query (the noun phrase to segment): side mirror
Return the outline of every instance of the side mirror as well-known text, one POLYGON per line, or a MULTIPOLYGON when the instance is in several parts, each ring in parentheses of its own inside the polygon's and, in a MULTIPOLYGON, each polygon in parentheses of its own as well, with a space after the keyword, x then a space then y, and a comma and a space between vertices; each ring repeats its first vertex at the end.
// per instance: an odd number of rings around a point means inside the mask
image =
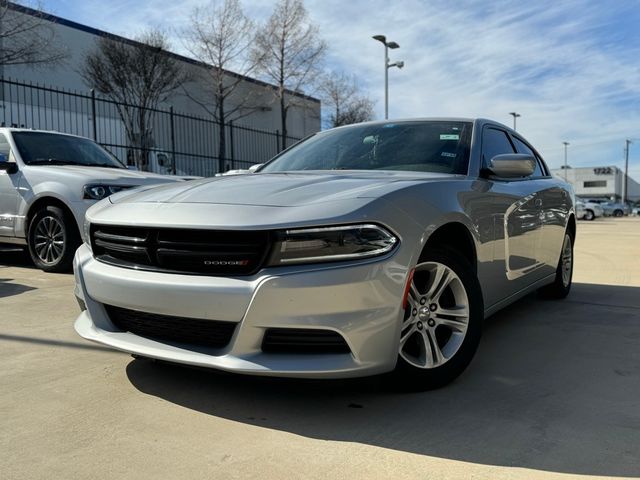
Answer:
POLYGON ((18 171, 18 167, 16 163, 14 162, 9 162, 8 159, 7 155, 5 154, 0 153, 0 171, 5 171, 9 174, 12 174, 17 172, 18 171))
POLYGON ((502 154, 494 156, 489 163, 488 169, 494 176, 505 178, 512 178, 527 177, 534 173, 536 166, 536 158, 527 154, 502 154))
POLYGON ((265 164, 262 163, 260 164, 255 164, 249 167, 248 169, 249 173, 253 173, 265 164))

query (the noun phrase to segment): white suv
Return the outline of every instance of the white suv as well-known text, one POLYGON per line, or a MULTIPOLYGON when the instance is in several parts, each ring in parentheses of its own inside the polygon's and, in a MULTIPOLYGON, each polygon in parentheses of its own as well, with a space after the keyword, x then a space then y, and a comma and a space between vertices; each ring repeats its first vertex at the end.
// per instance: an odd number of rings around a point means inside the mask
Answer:
POLYGON ((50 272, 70 271, 74 252, 81 243, 81 233, 85 212, 89 206, 115 192, 136 186, 182 181, 178 178, 130 170, 106 150, 87 138, 53 132, 0 127, 0 243, 9 243, 28 246, 31 257, 37 267, 50 272))

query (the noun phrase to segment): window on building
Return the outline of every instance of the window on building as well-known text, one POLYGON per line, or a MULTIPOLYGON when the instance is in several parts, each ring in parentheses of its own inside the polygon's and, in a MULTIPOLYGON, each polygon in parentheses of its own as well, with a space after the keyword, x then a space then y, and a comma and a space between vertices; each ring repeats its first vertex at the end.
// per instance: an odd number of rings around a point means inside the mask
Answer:
POLYGON ((607 181, 605 180, 600 180, 596 181, 584 181, 582 185, 586 188, 591 188, 606 187, 607 185, 607 181))

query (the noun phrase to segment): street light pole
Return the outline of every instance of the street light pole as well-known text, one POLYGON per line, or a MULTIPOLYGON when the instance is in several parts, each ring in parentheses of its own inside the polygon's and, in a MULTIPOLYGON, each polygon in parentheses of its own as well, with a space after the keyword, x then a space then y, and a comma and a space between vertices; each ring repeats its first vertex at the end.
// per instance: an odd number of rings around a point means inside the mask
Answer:
POLYGON ((388 119, 388 103, 389 91, 388 72, 389 68, 393 67, 404 68, 404 61, 398 61, 394 63, 390 63, 388 55, 388 49, 395 49, 399 48, 399 44, 393 41, 386 42, 386 36, 382 35, 376 35, 372 37, 372 38, 383 43, 384 47, 384 57, 385 79, 385 119, 388 119))
POLYGON ((570 145, 569 142, 563 141, 565 142, 562 142, 564 146, 564 173, 565 181, 567 181, 567 170, 568 166, 567 161, 567 147, 570 145))
POLYGON ((388 53, 388 45, 385 41, 384 48, 384 52, 385 58, 384 62, 385 68, 385 120, 388 119, 388 98, 389 94, 388 79, 389 70, 388 66, 389 62, 388 53))
POLYGON ((628 192, 628 168, 629 152, 630 144, 633 143, 630 139, 625 139, 625 165, 623 189, 622 204, 626 204, 628 192))
POLYGON ((516 119, 517 117, 521 117, 521 114, 519 114, 516 112, 512 112, 508 113, 512 116, 513 116, 513 129, 515 132, 516 128, 516 119))

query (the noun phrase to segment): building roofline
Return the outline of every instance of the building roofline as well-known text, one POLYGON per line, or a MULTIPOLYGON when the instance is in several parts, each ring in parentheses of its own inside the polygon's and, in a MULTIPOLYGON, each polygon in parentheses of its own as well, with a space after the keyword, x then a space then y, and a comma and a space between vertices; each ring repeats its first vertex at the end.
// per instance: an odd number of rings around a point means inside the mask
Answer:
MULTIPOLYGON (((32 16, 37 16, 54 23, 95 35, 100 37, 107 38, 134 46, 142 46, 143 44, 137 41, 92 27, 70 20, 45 12, 11 2, 6 2, 9 9, 32 16)), ((278 87, 267 82, 233 72, 225 69, 225 74, 242 79, 245 81, 276 90, 278 87)), ((208 64, 164 49, 165 53, 176 60, 188 63, 197 66, 207 68, 213 68, 208 64)), ((302 93, 293 91, 286 89, 285 92, 290 95, 305 99, 317 103, 321 103, 319 99, 302 93)))

